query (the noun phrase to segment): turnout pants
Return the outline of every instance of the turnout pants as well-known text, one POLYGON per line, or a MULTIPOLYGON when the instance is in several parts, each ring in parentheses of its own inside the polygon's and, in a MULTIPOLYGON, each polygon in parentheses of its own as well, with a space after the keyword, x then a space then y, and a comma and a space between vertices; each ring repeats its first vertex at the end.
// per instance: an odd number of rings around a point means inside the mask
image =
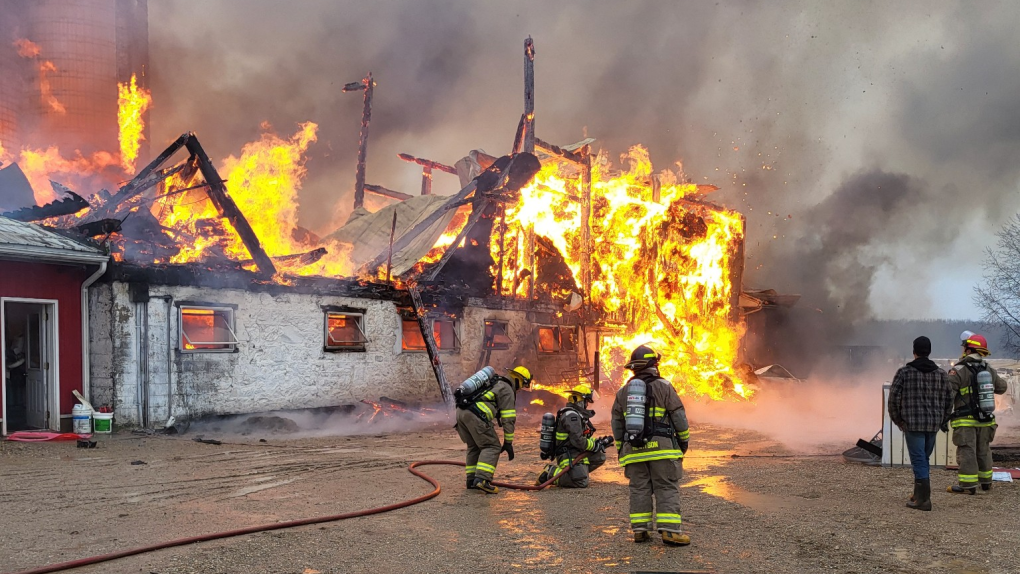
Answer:
MULTIPOLYGON (((555 484, 560 487, 567 488, 587 488, 589 485, 589 474, 603 465, 606 460, 606 455, 603 451, 599 453, 591 453, 581 462, 577 464, 566 472, 560 475, 555 484)), ((556 472, 568 466, 570 462, 580 454, 580 452, 573 452, 572 454, 568 452, 560 457, 556 468, 556 472)))
POLYGON ((477 478, 491 481, 495 472, 502 446, 493 425, 489 422, 485 421, 471 411, 463 409, 457 409, 457 418, 456 429, 462 441, 467 444, 466 467, 466 475, 473 475, 477 478))
POLYGON ((979 482, 983 484, 992 484, 992 468, 993 464, 990 446, 996 431, 996 425, 984 427, 959 427, 953 429, 953 444, 957 446, 958 479, 960 488, 975 488, 979 482))
POLYGON ((681 518, 678 482, 682 474, 682 460, 654 460, 646 462, 634 462, 624 466, 625 474, 630 483, 630 517, 631 529, 636 532, 652 530, 654 512, 654 527, 659 531, 681 532, 681 518))

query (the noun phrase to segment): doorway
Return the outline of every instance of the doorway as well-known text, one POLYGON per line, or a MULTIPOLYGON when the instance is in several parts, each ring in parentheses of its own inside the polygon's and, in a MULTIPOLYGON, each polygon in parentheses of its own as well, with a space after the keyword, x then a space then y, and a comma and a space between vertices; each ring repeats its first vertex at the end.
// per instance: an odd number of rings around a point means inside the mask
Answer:
POLYGON ((3 411, 2 434, 22 430, 59 430, 59 418, 56 335, 55 330, 57 309, 55 301, 4 298, 0 300, 0 322, 2 326, 3 358, 3 411))

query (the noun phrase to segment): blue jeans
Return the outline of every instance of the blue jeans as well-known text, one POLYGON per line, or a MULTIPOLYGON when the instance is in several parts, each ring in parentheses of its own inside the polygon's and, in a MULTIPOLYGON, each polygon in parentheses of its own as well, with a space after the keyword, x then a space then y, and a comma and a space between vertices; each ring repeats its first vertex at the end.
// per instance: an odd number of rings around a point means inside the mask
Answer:
POLYGON ((937 432, 927 432, 905 431, 904 435, 915 479, 929 479, 929 459, 934 449, 936 440, 937 432))

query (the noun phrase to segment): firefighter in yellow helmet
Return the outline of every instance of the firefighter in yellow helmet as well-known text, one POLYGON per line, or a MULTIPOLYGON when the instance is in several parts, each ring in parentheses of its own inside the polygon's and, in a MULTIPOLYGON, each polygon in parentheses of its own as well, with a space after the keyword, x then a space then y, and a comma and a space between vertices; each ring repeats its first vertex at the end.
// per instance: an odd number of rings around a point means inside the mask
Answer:
POLYGON ((466 488, 477 489, 489 494, 496 494, 499 490, 492 482, 500 454, 506 451, 509 462, 514 459, 513 443, 516 418, 516 391, 522 388, 529 389, 532 379, 530 371, 522 366, 517 366, 508 372, 507 377, 496 374, 494 369, 487 367, 480 372, 491 373, 476 391, 467 396, 460 395, 461 388, 455 395, 457 402, 457 421, 455 427, 461 439, 467 445, 466 466, 466 488), (494 424, 503 427, 503 442, 501 446, 494 424))
POLYGON ((535 484, 541 484, 554 474, 568 468, 570 462, 583 453, 588 452, 588 456, 561 474, 554 484, 566 488, 586 488, 589 484, 589 473, 604 465, 606 458, 605 449, 611 440, 608 436, 598 440, 594 435, 595 429, 590 420, 595 412, 587 408, 594 400, 594 393, 588 385, 582 384, 571 389, 566 406, 559 410, 556 417, 554 440, 551 453, 556 463, 548 465, 535 484))
POLYGON ((664 544, 679 546, 690 544, 690 538, 682 533, 678 482, 682 474, 682 459, 687 450, 690 433, 684 407, 677 393, 668 380, 661 377, 657 367, 660 355, 648 346, 642 345, 634 350, 626 367, 635 374, 617 393, 612 409, 611 424, 619 455, 619 464, 623 466, 630 485, 630 522, 635 542, 648 542, 653 524, 661 535, 664 544))

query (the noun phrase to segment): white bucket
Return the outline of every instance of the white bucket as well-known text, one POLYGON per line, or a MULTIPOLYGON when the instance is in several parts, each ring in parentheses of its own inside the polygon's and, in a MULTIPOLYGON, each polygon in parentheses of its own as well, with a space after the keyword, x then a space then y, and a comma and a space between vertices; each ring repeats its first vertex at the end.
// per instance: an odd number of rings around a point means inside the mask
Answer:
POLYGON ((100 434, 108 434, 112 432, 112 422, 114 414, 112 413, 93 412, 95 433, 100 434))
POLYGON ((76 434, 92 434, 92 428, 91 419, 92 413, 91 409, 81 404, 75 404, 72 410, 72 432, 76 434))

